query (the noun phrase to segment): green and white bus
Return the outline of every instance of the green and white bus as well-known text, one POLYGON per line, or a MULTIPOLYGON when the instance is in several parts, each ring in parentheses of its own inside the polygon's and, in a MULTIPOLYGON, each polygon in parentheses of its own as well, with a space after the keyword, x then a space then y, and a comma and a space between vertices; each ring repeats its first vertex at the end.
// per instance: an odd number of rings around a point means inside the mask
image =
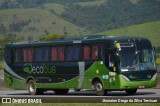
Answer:
POLYGON ((157 74, 155 60, 155 53, 151 43, 148 39, 139 37, 123 37, 101 36, 97 36, 93 36, 77 37, 60 39, 56 39, 52 41, 19 43, 10 43, 5 45, 4 52, 4 82, 5 86, 14 89, 27 89, 31 95, 42 94, 48 90, 53 90, 57 94, 67 94, 70 89, 93 89, 98 96, 107 95, 107 91, 121 91, 125 90, 127 94, 131 95, 136 93, 137 89, 141 89, 155 87, 157 84, 157 74))

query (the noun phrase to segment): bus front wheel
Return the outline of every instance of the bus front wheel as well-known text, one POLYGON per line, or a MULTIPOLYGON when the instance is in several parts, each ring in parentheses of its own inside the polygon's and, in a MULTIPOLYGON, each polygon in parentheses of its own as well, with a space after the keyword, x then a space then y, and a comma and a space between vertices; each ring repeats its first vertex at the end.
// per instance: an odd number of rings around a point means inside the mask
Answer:
POLYGON ((137 91, 137 89, 127 89, 125 90, 128 95, 134 95, 137 91))
POLYGON ((27 88, 30 95, 41 95, 45 92, 43 91, 45 90, 36 88, 36 84, 34 80, 29 80, 27 84, 29 86, 27 88))
POLYGON ((75 88, 74 91, 77 92, 81 91, 81 89, 75 88))
POLYGON ((94 84, 94 88, 97 96, 102 96, 107 95, 107 90, 103 88, 103 84, 102 84, 101 80, 97 79, 99 80, 97 80, 92 84, 94 84))

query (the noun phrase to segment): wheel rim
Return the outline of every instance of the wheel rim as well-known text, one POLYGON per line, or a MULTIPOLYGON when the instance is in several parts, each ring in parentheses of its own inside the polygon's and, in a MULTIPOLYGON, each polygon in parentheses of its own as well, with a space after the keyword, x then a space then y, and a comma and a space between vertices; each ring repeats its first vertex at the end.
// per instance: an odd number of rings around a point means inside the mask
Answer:
POLYGON ((97 83, 96 88, 97 91, 102 91, 103 88, 101 83, 97 83))
POLYGON ((29 87, 30 92, 34 92, 35 90, 35 86, 32 82, 29 87))

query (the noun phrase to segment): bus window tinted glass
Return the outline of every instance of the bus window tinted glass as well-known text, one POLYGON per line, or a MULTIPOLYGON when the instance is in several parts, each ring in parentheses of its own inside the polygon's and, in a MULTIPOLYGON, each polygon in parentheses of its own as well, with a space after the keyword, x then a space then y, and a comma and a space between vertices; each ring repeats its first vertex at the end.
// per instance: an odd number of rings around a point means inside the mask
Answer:
POLYGON ((57 51, 56 47, 52 47, 51 52, 51 60, 53 61, 57 61, 57 51))
POLYGON ((84 51, 83 60, 89 60, 90 58, 89 59, 90 53, 90 47, 88 46, 84 46, 84 51))
POLYGON ((98 45, 93 45, 92 48, 92 59, 94 60, 98 60, 98 45))
POLYGON ((72 61, 79 60, 80 48, 81 47, 75 46, 68 46, 67 49, 67 61, 72 61))
POLYGON ((26 62, 32 62, 33 58, 33 48, 25 48, 27 49, 23 49, 23 61, 26 62))
POLYGON ((43 58, 42 56, 43 60, 44 61, 48 61, 49 54, 48 56, 49 51, 49 47, 44 47, 42 48, 43 52, 43 58))
POLYGON ((140 63, 153 63, 154 59, 152 58, 154 58, 153 55, 152 50, 148 49, 141 49, 143 50, 139 51, 139 57, 140 63))
POLYGON ((15 62, 21 62, 21 57, 22 57, 21 53, 21 49, 15 49, 15 62))
POLYGON ((35 53, 36 51, 35 60, 38 62, 42 61, 42 49, 40 48, 36 48, 35 53))
POLYGON ((27 49, 25 49, 23 50, 24 62, 27 62, 27 49))
POLYGON ((58 50, 58 61, 64 61, 64 48, 63 47, 59 47, 58 50))
POLYGON ((68 46, 67 49, 67 61, 71 61, 73 58, 73 47, 72 46, 68 46))
POLYGON ((28 62, 32 62, 33 58, 33 49, 29 49, 28 52, 28 62))
POLYGON ((79 60, 80 52, 80 47, 74 47, 74 60, 79 60))

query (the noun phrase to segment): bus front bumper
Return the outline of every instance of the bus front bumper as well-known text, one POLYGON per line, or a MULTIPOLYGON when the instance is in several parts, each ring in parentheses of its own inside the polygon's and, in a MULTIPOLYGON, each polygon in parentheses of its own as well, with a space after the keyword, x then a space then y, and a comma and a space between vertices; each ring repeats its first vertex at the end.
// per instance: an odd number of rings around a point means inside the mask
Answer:
POLYGON ((151 80, 141 81, 131 81, 127 80, 121 76, 119 78, 120 83, 119 84, 120 89, 139 89, 150 88, 158 86, 157 85, 157 74, 155 74, 151 80))

